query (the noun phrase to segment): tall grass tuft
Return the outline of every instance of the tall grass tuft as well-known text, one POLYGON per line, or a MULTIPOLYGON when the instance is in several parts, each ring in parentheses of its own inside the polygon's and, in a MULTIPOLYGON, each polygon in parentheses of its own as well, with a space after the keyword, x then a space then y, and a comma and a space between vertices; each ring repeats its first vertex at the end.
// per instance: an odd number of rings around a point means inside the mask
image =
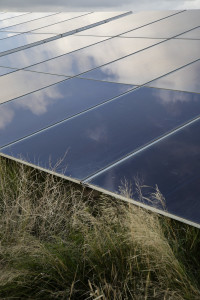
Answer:
MULTIPOLYGON (((126 203, 58 178, 54 176, 8 160, 1 157, 0 162, 0 299, 102 299, 107 300, 142 299, 200 299, 200 250, 200 230, 126 203)), ((158 190, 157 198, 161 197, 158 190)))

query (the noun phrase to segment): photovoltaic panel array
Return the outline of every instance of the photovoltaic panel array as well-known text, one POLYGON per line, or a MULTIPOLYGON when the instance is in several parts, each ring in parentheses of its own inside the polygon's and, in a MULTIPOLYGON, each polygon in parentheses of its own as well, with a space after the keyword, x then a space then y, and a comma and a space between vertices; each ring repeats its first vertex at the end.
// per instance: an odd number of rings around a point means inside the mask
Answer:
POLYGON ((0 13, 0 155, 4 156, 60 176, 149 209, 200 228, 200 176, 199 172, 200 156, 200 85, 199 81, 200 65, 200 10, 177 11, 111 12, 30 13, 0 13), (164 197, 164 205, 153 197, 158 188, 164 197))

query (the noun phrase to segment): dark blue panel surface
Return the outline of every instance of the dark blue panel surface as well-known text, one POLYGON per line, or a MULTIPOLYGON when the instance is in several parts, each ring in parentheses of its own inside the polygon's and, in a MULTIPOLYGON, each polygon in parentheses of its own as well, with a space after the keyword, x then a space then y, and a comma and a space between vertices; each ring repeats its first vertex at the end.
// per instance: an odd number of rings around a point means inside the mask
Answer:
MULTIPOLYGON (((70 54, 64 55, 60 57, 34 66, 29 68, 30 70, 49 73, 69 76, 76 75, 100 66, 106 63, 108 63, 125 56, 160 42, 160 39, 132 39, 112 38, 114 39, 109 39, 100 43, 75 52, 70 54)), ((87 39, 91 37, 85 37, 87 39)))
MULTIPOLYGON (((125 181, 132 189, 133 193, 132 198, 137 201, 138 197, 136 191, 135 182, 135 178, 140 179, 141 183, 150 187, 142 188, 143 196, 149 197, 150 193, 154 192, 155 185, 158 185, 159 190, 164 196, 166 200, 166 208, 169 213, 196 223, 200 223, 200 201, 199 197, 200 191, 200 140, 199 136, 200 130, 200 121, 197 121, 189 126, 153 145, 147 149, 135 155, 91 180, 91 183, 109 191, 116 193, 121 193, 119 188, 125 181)), ((143 200, 144 203, 150 206, 155 204, 148 201, 143 200)), ((155 205, 161 209, 161 205, 155 205)))
MULTIPOLYGON (((36 46, 33 46, 27 49, 22 50, 0 57, 0 66, 12 67, 17 68, 24 68, 43 61, 54 58, 59 56, 79 49, 99 42, 104 40, 108 38, 94 37, 85 37, 79 36, 81 37, 70 35, 72 36, 68 36, 50 41, 36 46)), ((1 32, 0 35, 1 37, 1 32)))
POLYGON ((64 174, 75 178, 82 179, 121 158, 140 147, 200 114, 200 95, 198 94, 176 92, 149 88, 141 88, 127 94, 76 117, 61 123, 42 132, 14 144, 2 150, 2 152, 17 158, 22 157, 32 163, 48 169, 63 158, 62 162, 56 170, 59 173, 65 170, 64 174), (51 160, 51 166, 48 164, 51 160))
POLYGON ((82 75, 82 77, 86 78, 110 81, 121 83, 140 85, 146 83, 163 75, 187 64, 195 60, 200 58, 200 40, 193 40, 187 41, 189 40, 173 39, 160 44, 135 54, 123 59, 117 61, 82 75), (180 51, 181 48, 184 51, 180 51))
POLYGON ((47 88, 45 88, 39 91, 0 105, 0 147, 24 137, 71 116, 81 112, 121 94, 133 88, 133 86, 94 81, 74 78, 74 79, 65 81, 47 88))
POLYGON ((51 75, 47 74, 31 72, 19 70, 19 71, 14 72, 3 76, 0 76, 0 104, 18 97, 20 97, 27 94, 40 89, 62 81, 66 79, 66 77, 60 76, 51 75))
POLYGON ((151 82, 151 83, 147 85, 150 86, 160 88, 164 88, 168 89, 186 91, 191 92, 200 93, 200 61, 196 62, 191 64, 159 79, 151 82))

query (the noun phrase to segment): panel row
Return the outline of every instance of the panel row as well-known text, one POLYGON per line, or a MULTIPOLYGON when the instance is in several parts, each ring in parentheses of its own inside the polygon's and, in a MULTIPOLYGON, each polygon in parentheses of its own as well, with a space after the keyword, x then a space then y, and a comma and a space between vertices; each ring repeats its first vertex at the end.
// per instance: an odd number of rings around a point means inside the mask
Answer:
MULTIPOLYGON (((178 92, 144 87, 128 92, 133 87, 129 87, 107 83, 90 81, 78 79, 72 79, 36 93, 13 101, 1 106, 1 133, 3 144, 10 143, 9 137, 14 140, 21 138, 19 131, 25 136, 70 116, 75 116, 1 149, 1 153, 49 170, 53 169, 57 173, 76 180, 83 180, 92 177, 89 183, 115 193, 119 193, 119 187, 125 179, 128 183, 134 184, 134 180, 137 176, 141 182, 142 178, 145 185, 155 186, 157 184, 166 198, 167 210, 171 213, 195 222, 200 222, 199 216, 194 210, 199 207, 197 202, 190 209, 188 192, 184 194, 186 186, 196 187, 191 197, 195 201, 198 175, 199 147, 199 121, 175 133, 173 131, 200 116, 200 94, 178 92), (110 100, 111 98, 123 92, 126 94, 110 100), (106 94, 98 96, 99 90, 103 90, 106 94), (185 204, 184 209, 178 209, 181 204, 185 204), (87 110, 97 104, 100 106, 87 110), (141 150, 149 144, 147 150, 141 150), (170 136, 164 139, 165 134, 170 136), (134 155, 135 151, 140 154, 134 155), (125 159, 129 155, 130 159, 125 159)), ((147 196, 151 190, 146 189, 143 196, 147 196)))
MULTIPOLYGON (((71 34, 79 30, 83 30, 97 25, 100 23, 108 22, 114 18, 123 16, 126 13, 117 13, 109 12, 103 13, 97 12, 95 13, 91 13, 81 16, 65 21, 53 25, 47 26, 49 33, 45 34, 40 32, 40 30, 36 30, 28 33, 24 33, 18 34, 14 36, 8 37, 5 36, 5 31, 0 32, 2 34, 2 38, 0 45, 0 56, 4 55, 10 52, 18 51, 21 47, 26 48, 42 42, 47 42, 51 38, 58 38, 62 34, 66 35, 71 34)), ((25 23, 23 23, 23 26, 25 30, 25 23)), ((35 18, 37 18, 37 14, 35 14, 35 18)), ((10 35, 10 32, 7 33, 10 35)))

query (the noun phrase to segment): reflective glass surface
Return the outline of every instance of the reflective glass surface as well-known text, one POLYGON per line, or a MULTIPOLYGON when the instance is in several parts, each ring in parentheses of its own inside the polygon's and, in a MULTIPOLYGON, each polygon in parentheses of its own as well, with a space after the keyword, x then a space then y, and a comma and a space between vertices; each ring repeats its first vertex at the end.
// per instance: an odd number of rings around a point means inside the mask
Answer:
POLYGON ((16 17, 23 15, 28 14, 27 12, 22 13, 24 12, 14 13, 15 12, 10 13, 6 12, 7 13, 1 13, 0 18, 0 22, 2 20, 11 18, 16 17))
POLYGON ((27 33, 23 34, 19 34, 15 36, 11 37, 1 40, 0 47, 0 55, 4 52, 13 50, 14 49, 28 45, 30 45, 30 44, 44 40, 54 36, 55 35, 47 34, 30 34, 27 33))
POLYGON ((33 32, 38 33, 49 33, 64 34, 64 33, 72 31, 77 30, 86 26, 88 26, 96 23, 102 21, 112 18, 120 15, 124 13, 122 12, 95 12, 84 16, 83 16, 77 19, 71 20, 57 24, 33 31, 33 32))
MULTIPOLYGON (((78 116, 63 122, 44 131, 18 142, 3 150, 3 153, 19 158, 20 157, 32 163, 48 169, 50 168, 49 162, 51 162, 51 166, 55 166, 57 162, 63 159, 56 172, 61 172, 65 169, 65 175, 75 178, 82 179, 103 168, 156 138, 189 120, 200 113, 200 95, 148 88, 140 88, 116 99, 78 116)), ((151 166, 155 167, 150 160, 151 166)))
POLYGON ((121 36, 128 37, 136 37, 157 38, 169 38, 175 36, 195 27, 200 25, 200 10, 189 10, 184 12, 183 12, 170 17, 160 21, 141 28, 136 30, 131 31, 121 36))
POLYGON ((44 27, 57 23, 71 19, 75 18, 82 15, 87 14, 87 12, 73 12, 71 13, 62 13, 56 14, 49 16, 36 20, 31 21, 24 24, 20 24, 15 26, 8 27, 9 31, 18 32, 26 32, 32 30, 38 29, 42 27, 44 27))
POLYGON ((2 103, 29 93, 63 80, 67 78, 66 77, 50 75, 39 73, 24 71, 17 71, 10 74, 5 75, 0 77, 0 85, 1 89, 0 96, 0 103, 2 103))
POLYGON ((4 20, 0 20, 0 28, 1 30, 6 28, 6 30, 10 30, 8 28, 11 26, 26 22, 36 19, 38 19, 46 16, 56 14, 54 13, 30 13, 13 18, 6 19, 4 20))
POLYGON ((200 39, 200 27, 197 28, 192 30, 179 36, 178 38, 182 38, 193 39, 200 39))
POLYGON ((102 80, 138 85, 146 83, 163 75, 187 64, 195 60, 200 58, 200 54, 199 50, 200 46, 200 40, 189 40, 173 39, 147 49, 128 57, 112 63, 82 75, 82 77, 86 78, 102 80), (180 49, 184 49, 184 51, 180 51, 180 49))
POLYGON ((13 33, 9 32, 0 32, 0 39, 2 39, 17 35, 19 34, 17 33, 15 33, 11 32, 13 33))
POLYGON ((23 68, 58 56, 70 52, 74 51, 87 46, 93 44, 97 43, 108 38, 103 37, 84 37, 71 35, 35 46, 10 54, 0 57, 0 66, 6 66, 19 68, 23 68))
POLYGON ((0 147, 17 140, 21 138, 65 119, 99 104, 123 93, 133 88, 133 86, 109 83, 98 81, 79 79, 75 78, 71 80, 67 80, 49 87, 14 100, 0 105, 0 147))
POLYGON ((0 67, 0 76, 10 73, 15 71, 15 69, 11 69, 2 67, 0 67))
MULTIPOLYGON (((120 58, 124 56, 135 52, 157 43, 160 41, 157 39, 130 39, 114 38, 105 41, 99 44, 94 45, 70 54, 39 64, 29 68, 31 70, 50 73, 55 74, 60 74, 68 76, 72 75, 76 75, 87 71, 100 66, 104 64, 120 58)), ((85 37, 86 39, 89 37, 85 37)))
MULTIPOLYGON (((166 201, 166 208, 167 212, 178 216, 193 222, 200 223, 200 203, 199 199, 200 189, 200 173, 199 175, 200 163, 199 135, 200 129, 200 120, 176 133, 144 150, 130 158, 93 179, 91 183, 105 189, 120 194, 119 187, 123 187, 125 180, 133 191, 132 199, 137 200, 138 198, 135 187, 135 179, 139 179, 147 187, 142 189, 143 195, 149 197, 149 193, 153 192, 156 184, 160 191, 164 196, 166 201), (148 186, 153 188, 148 188, 148 186)), ((148 201, 142 200, 148 205, 153 205, 162 209, 162 207, 148 201)))
POLYGON ((147 86, 149 86, 161 88, 165 88, 174 90, 178 90, 191 92, 200 93, 200 79, 199 81, 200 75, 200 61, 193 63, 183 68, 172 73, 152 82, 147 86))
POLYGON ((79 34, 88 35, 109 36, 119 35, 131 30, 147 24, 161 19, 174 14, 178 12, 179 11, 144 11, 142 12, 134 13, 132 14, 116 20, 112 21, 112 23, 105 24, 86 30, 79 34))

